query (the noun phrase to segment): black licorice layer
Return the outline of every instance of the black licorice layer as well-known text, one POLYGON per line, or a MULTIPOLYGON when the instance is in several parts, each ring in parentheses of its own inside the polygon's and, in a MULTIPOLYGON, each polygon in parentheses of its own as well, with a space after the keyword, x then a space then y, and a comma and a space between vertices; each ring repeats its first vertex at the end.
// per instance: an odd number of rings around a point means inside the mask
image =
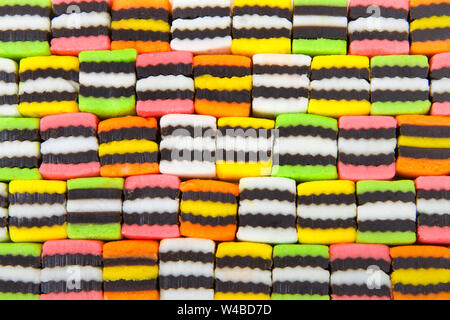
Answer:
POLYGON ((78 13, 78 8, 80 11, 80 13, 97 12, 97 13, 108 12, 109 8, 109 3, 106 1, 95 1, 91 2, 83 2, 69 3, 53 4, 53 13, 57 16, 70 13, 78 13), (74 6, 72 5, 76 5, 76 11, 70 9, 74 6))
POLYGON ((66 221, 66 214, 61 216, 43 217, 38 218, 34 217, 33 218, 15 217, 9 217, 9 226, 13 226, 19 228, 45 227, 62 226, 66 221))
POLYGON ((297 126, 279 127, 277 128, 279 132, 279 137, 291 137, 304 136, 319 137, 325 139, 337 139, 338 132, 330 128, 325 128, 318 126, 319 127, 313 126, 307 126, 299 125, 297 126))
POLYGON ((182 200, 185 201, 207 201, 234 204, 238 203, 235 195, 231 193, 214 192, 204 191, 186 191, 182 193, 182 200))
POLYGON ((263 86, 259 87, 253 87, 252 93, 254 98, 283 98, 287 99, 296 98, 308 98, 309 96, 308 88, 282 88, 266 87, 263 86))
POLYGON ((151 127, 132 127, 130 128, 124 128, 108 130, 108 131, 99 132, 98 137, 101 144, 107 143, 115 141, 132 140, 134 139, 139 140, 150 140, 155 141, 156 139, 157 128, 155 127, 149 128, 151 127))
POLYGON ((172 11, 172 20, 181 19, 193 19, 201 17, 231 17, 231 11, 230 7, 190 7, 188 8, 174 8, 172 11))
POLYGON ((49 268, 69 266, 102 266, 102 255, 84 254, 56 254, 54 255, 46 255, 42 257, 42 268, 49 268))
POLYGON ((393 288, 394 292, 398 292, 404 294, 410 294, 414 295, 423 294, 425 295, 430 294, 437 294, 443 292, 448 292, 449 290, 449 284, 447 283, 442 283, 426 285, 412 285, 399 283, 395 283, 393 288))
POLYGON ((200 30, 192 30, 182 29, 184 30, 176 29, 171 32, 172 39, 178 39, 183 40, 187 39, 192 40, 203 39, 207 39, 219 37, 224 37, 231 36, 231 27, 224 28, 220 28, 200 30))
POLYGON ((83 137, 87 138, 92 137, 96 137, 96 131, 94 127, 76 126, 69 126, 65 127, 61 127, 49 129, 45 130, 40 133, 42 140, 48 140, 52 138, 69 137, 83 137))
POLYGON ((156 279, 151 279, 147 280, 128 280, 106 281, 102 284, 105 292, 127 292, 138 291, 157 290, 157 284, 156 279))
POLYGON ((78 97, 78 92, 59 92, 53 91, 55 92, 40 92, 28 93, 24 93, 19 96, 20 103, 29 103, 38 102, 36 103, 45 102, 52 102, 73 101, 77 101, 78 97))
POLYGON ((179 190, 177 189, 166 187, 168 188, 156 187, 147 187, 143 188, 137 188, 133 190, 124 189, 124 200, 132 200, 150 198, 164 198, 177 199, 179 195, 179 190))
POLYGON ((93 188, 91 189, 76 189, 68 190, 67 197, 68 200, 79 200, 100 199, 121 199, 122 193, 122 189, 108 188, 93 188))
POLYGON ((194 224, 199 224, 202 226, 213 226, 211 227, 221 226, 236 225, 237 221, 237 219, 235 215, 222 216, 218 217, 207 217, 199 215, 193 215, 195 214, 181 212, 180 217, 181 222, 188 222, 194 224))
POLYGON ((296 216, 285 216, 281 214, 276 215, 276 214, 272 215, 254 213, 249 214, 243 215, 242 213, 239 217, 239 227, 246 227, 277 228, 284 228, 282 229, 295 228, 296 226, 296 216))
POLYGON ((99 291, 102 291, 102 282, 97 281, 93 280, 89 281, 81 280, 75 284, 69 281, 55 281, 41 282, 41 287, 40 285, 42 295, 43 294, 55 293, 59 293, 66 292, 64 293, 75 292, 99 291))
POLYGON ((64 38, 77 37, 108 36, 109 34, 109 30, 107 27, 97 26, 95 27, 83 27, 78 29, 60 28, 57 29, 55 28, 52 29, 52 37, 55 38, 64 38))
POLYGON ((83 224, 87 223, 96 224, 121 223, 121 212, 108 212, 110 213, 102 212, 99 213, 95 212, 91 212, 83 213, 77 212, 75 213, 69 212, 67 216, 67 222, 74 224, 83 224))
POLYGON ((40 256, 34 256, 12 255, 0 255, 0 266, 15 266, 28 267, 39 268, 41 267, 41 263, 40 256))
POLYGON ((105 155, 100 157, 101 166, 121 164, 135 164, 154 163, 158 163, 158 152, 144 152, 142 153, 135 153, 119 154, 105 155))
POLYGON ((311 69, 311 80, 318 80, 329 79, 334 77, 341 78, 353 78, 369 80, 370 76, 369 68, 339 68, 334 67, 330 68, 311 69))
POLYGON ((175 251, 163 252, 159 252, 159 261, 162 262, 188 261, 208 263, 214 263, 214 253, 197 252, 191 251, 186 248, 186 251, 175 251))
MULTIPOLYGON (((379 9, 380 17, 391 18, 407 20, 408 18, 409 12, 408 10, 392 8, 390 7, 377 6, 377 12, 379 9)), ((354 6, 349 8, 349 18, 353 20, 360 18, 367 18, 373 16, 374 12, 369 6, 354 6)))
POLYGON ((110 73, 135 73, 135 62, 80 62, 80 72, 93 73, 103 73, 101 72, 110 73))
POLYGON ((139 8, 134 8, 115 10, 111 10, 111 15, 112 21, 116 21, 128 19, 145 19, 160 20, 164 22, 169 22, 169 13, 167 9, 161 8, 146 8, 143 7, 139 8))
POLYGON ((65 193, 12 193, 8 196, 10 205, 21 204, 56 204, 54 203, 65 204, 65 193))
POLYGON ((123 212, 123 223, 126 225, 140 225, 138 226, 147 225, 157 225, 161 226, 166 225, 178 225, 178 214, 173 212, 168 212, 146 213, 127 213, 123 212))
POLYGON ((391 268, 391 261, 383 259, 365 258, 345 258, 343 259, 334 259, 330 261, 331 270, 332 272, 341 271, 345 271, 355 269, 366 269, 372 266, 376 266, 380 268, 384 273, 389 273, 391 268))
POLYGON ((342 295, 349 296, 354 296, 352 295, 361 296, 365 296, 390 297, 391 295, 391 290, 389 286, 384 285, 379 288, 374 288, 370 289, 367 285, 331 285, 331 292, 333 295, 342 296, 342 295))
POLYGON ((39 295, 40 291, 39 289, 41 284, 37 283, 37 284, 29 282, 15 281, 10 281, 0 280, 0 292, 3 293, 13 293, 30 294, 39 295))
POLYGON ((426 269, 430 268, 443 269, 450 269, 450 259, 443 257, 395 257, 392 261, 393 270, 404 269, 426 269))
POLYGON ((309 5, 303 6, 297 5, 295 6, 294 7, 294 15, 317 15, 326 16, 343 17, 347 17, 347 7, 343 7, 323 6, 317 6, 309 5))
POLYGON ((168 42, 170 38, 169 32, 165 32, 146 30, 139 30, 117 29, 111 29, 111 40, 114 41, 157 41, 168 42))
POLYGON ((356 229, 356 218, 340 219, 315 219, 298 217, 297 222, 299 228, 322 229, 346 229, 351 228, 356 229))
POLYGON ((29 5, 0 5, 0 16, 10 16, 19 15, 24 16, 28 15, 32 16, 49 17, 51 12, 51 8, 50 7, 46 7, 29 5))
POLYGON ((312 295, 329 295, 329 283, 327 282, 319 283, 321 282, 292 281, 294 282, 288 281, 284 281, 282 282, 278 281, 274 281, 272 285, 272 292, 278 294, 289 294, 312 295))
POLYGON ((157 90, 155 91, 138 91, 136 96, 138 101, 161 100, 173 100, 177 99, 184 100, 194 100, 194 90, 157 90))
POLYGON ((265 284, 260 283, 244 282, 236 281, 238 282, 225 281, 217 280, 216 278, 215 285, 215 292, 236 293, 242 293, 265 294, 270 294, 270 286, 265 284))
POLYGON ((358 205, 363 205, 366 203, 373 203, 379 201, 385 202, 390 201, 412 202, 415 203, 416 197, 415 192, 411 191, 410 192, 396 191, 376 191, 372 192, 358 193, 357 196, 358 201, 358 205))
POLYGON ((201 89, 197 89, 195 95, 195 100, 204 100, 221 102, 232 103, 250 103, 251 99, 251 92, 248 90, 237 90, 227 91, 217 90, 201 89))
POLYGON ((184 64, 180 63, 181 64, 159 64, 155 66, 137 67, 136 72, 138 79, 141 79, 149 77, 153 77, 162 75, 166 76, 171 75, 179 75, 192 76, 193 72, 193 67, 192 63, 188 64, 184 64))
POLYGON ((273 268, 300 267, 319 267, 324 269, 328 269, 329 261, 328 259, 320 256, 315 257, 313 256, 284 256, 282 257, 278 256, 274 256, 273 261, 273 268))
POLYGON ((322 27, 318 26, 310 27, 306 26, 298 27, 293 26, 293 39, 315 39, 322 38, 336 40, 347 40, 347 27, 340 28, 342 27, 322 27))
POLYGON ((339 153, 339 162, 346 164, 354 165, 359 166, 371 166, 390 165, 395 162, 395 155, 394 151, 389 154, 383 154, 367 156, 363 155, 355 155, 351 154, 339 153))
POLYGON ((295 202, 296 194, 292 193, 287 190, 282 190, 263 188, 263 189, 255 187, 254 189, 244 189, 240 194, 240 201, 249 200, 273 200, 284 201, 295 202))
POLYGON ((278 74, 301 75, 306 74, 304 75, 309 75, 310 73, 310 67, 308 66, 292 66, 284 65, 254 64, 253 67, 253 75, 278 74))
POLYGON ((409 147, 399 146, 398 152, 399 158, 401 157, 417 159, 425 159, 442 160, 446 160, 450 158, 450 149, 446 148, 442 149, 436 148, 421 148, 409 147))
POLYGON ((300 165, 305 166, 309 165, 316 166, 326 166, 331 165, 336 166, 337 160, 335 156, 324 156, 302 155, 295 155, 285 154, 279 156, 279 166, 293 166, 300 165))
POLYGON ((36 80, 40 78, 61 78, 68 81, 73 81, 78 82, 79 78, 79 73, 75 70, 68 70, 56 68, 46 68, 44 69, 40 69, 30 70, 24 71, 20 73, 20 81, 23 82, 30 80, 36 80))
POLYGON ((436 214, 432 215, 428 214, 422 214, 418 211, 418 216, 417 218, 419 227, 423 226, 438 227, 450 227, 450 214, 436 214))
POLYGON ((390 128, 368 129, 347 129, 339 128, 339 138, 350 139, 396 139, 396 127, 390 128))
POLYGON ((361 232, 411 232, 416 233, 416 221, 411 220, 392 219, 394 220, 376 220, 358 221, 358 231, 361 232))
POLYGON ((209 289, 214 289, 214 277, 198 276, 179 276, 168 275, 164 276, 159 276, 159 288, 162 290, 188 288, 194 289, 198 288, 209 289))
POLYGON ((405 124, 400 127, 400 135, 403 136, 421 137, 434 138, 450 138, 450 126, 427 126, 413 125, 409 125, 405 124))
POLYGON ((401 41, 409 41, 409 33, 407 32, 377 31, 366 31, 362 32, 357 32, 349 33, 349 40, 352 41, 374 40, 378 40, 401 41))
POLYGON ((97 151, 90 151, 86 152, 75 153, 63 154, 50 154, 42 155, 42 163, 47 164, 78 164, 85 163, 98 162, 98 156, 97 151))
POLYGON ((446 13, 450 12, 450 3, 446 3, 442 2, 444 3, 432 4, 423 5, 415 6, 411 6, 410 11, 410 15, 413 20, 430 17, 435 16, 440 16, 444 13, 446 13))
POLYGON ((255 6, 237 6, 233 7, 233 16, 252 15, 269 16, 273 16, 290 20, 292 19, 292 13, 290 9, 286 8, 281 8, 274 6, 275 7, 269 6, 255 6))

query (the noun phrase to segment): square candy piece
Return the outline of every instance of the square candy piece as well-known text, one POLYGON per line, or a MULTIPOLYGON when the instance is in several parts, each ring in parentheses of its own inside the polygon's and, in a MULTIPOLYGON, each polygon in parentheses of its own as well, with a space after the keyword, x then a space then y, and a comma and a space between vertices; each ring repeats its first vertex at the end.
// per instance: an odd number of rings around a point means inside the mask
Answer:
POLYGON ((190 114, 194 112, 194 80, 192 79, 193 73, 193 55, 189 52, 164 52, 160 53, 153 53, 143 54, 138 56, 136 65, 137 77, 136 90, 137 98, 136 111, 139 116, 144 117, 160 117, 167 114, 190 114))
POLYGON ((54 17, 51 22, 52 33, 51 48, 52 54, 63 55, 71 55, 76 56, 83 51, 96 50, 110 50, 110 44, 109 31, 111 22, 110 9, 111 0, 52 0, 53 10, 54 17))
POLYGON ((169 175, 142 175, 138 176, 129 177, 125 180, 124 191, 123 214, 122 234, 125 238, 132 239, 161 239, 179 237, 180 233, 178 224, 179 192, 180 180, 178 177, 169 175))
POLYGON ((376 180, 385 180, 392 179, 395 175, 396 171, 395 160, 397 143, 396 134, 397 122, 395 118, 386 116, 344 116, 339 119, 339 130, 338 147, 339 155, 338 164, 339 178, 351 180, 355 181, 371 179, 376 180))

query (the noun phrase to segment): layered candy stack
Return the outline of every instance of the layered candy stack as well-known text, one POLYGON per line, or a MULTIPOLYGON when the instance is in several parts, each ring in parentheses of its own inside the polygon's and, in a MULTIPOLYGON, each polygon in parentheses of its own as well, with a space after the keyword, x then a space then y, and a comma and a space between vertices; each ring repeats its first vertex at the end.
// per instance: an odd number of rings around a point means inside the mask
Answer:
POLYGON ((210 300, 215 299, 333 300, 450 299, 450 0, 0 0, 0 299, 210 300))

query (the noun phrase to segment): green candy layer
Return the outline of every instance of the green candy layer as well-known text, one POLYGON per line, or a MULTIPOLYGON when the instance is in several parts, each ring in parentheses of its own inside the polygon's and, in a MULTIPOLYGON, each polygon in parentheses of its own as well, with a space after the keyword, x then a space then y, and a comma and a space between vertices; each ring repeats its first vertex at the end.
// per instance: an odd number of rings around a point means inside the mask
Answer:
POLYGON ((348 5, 348 0, 294 0, 294 5, 299 6, 326 6, 343 7, 347 7, 348 5))
POLYGON ((16 293, 1 293, 0 291, 0 300, 40 300, 40 295, 38 294, 34 294, 28 293, 30 294, 16 293))
POLYGON ((121 223, 99 224, 73 224, 69 223, 67 227, 67 231, 69 239, 76 239, 99 240, 119 240, 122 238, 121 233, 121 223))
POLYGON ((399 192, 397 191, 406 192, 415 192, 415 186, 414 182, 410 180, 390 181, 375 181, 370 180, 366 181, 361 181, 357 182, 356 190, 358 195, 365 193, 371 193, 379 191, 382 192, 399 192))
POLYGON ((426 56, 418 55, 395 55, 391 56, 376 56, 371 59, 371 67, 383 67, 387 66, 388 67, 398 66, 403 67, 419 67, 424 68, 429 67, 428 59, 426 56))
POLYGON ((13 130, 17 129, 22 130, 24 129, 31 130, 39 129, 40 125, 40 120, 36 118, 0 118, 0 130, 13 130))
POLYGON ((338 129, 338 122, 336 119, 328 117, 318 115, 306 114, 281 114, 276 119, 276 128, 294 126, 308 126, 321 127, 335 130, 337 133, 338 129))
POLYGON ((391 115, 414 114, 427 114, 431 107, 431 102, 427 100, 428 101, 412 101, 402 102, 404 101, 398 102, 376 102, 372 103, 371 110, 371 115, 391 115))
POLYGON ((290 294, 280 294, 274 293, 270 296, 272 300, 330 300, 330 296, 326 295, 325 296, 317 295, 310 295, 290 294))
POLYGON ((32 243, 0 243, 0 256, 4 256, 8 255, 15 256, 33 256, 38 257, 41 255, 42 249, 42 244, 32 243))
POLYGON ((305 257, 307 256, 329 258, 329 250, 327 246, 321 245, 292 245, 275 245, 273 255, 278 257, 295 256, 300 256, 305 257))
POLYGON ((26 6, 24 5, 32 6, 51 7, 52 3, 51 4, 51 0, 2 0, 0 6, 26 6))
POLYGON ((17 41, 13 42, 0 42, 0 57, 13 59, 18 60, 22 58, 36 56, 48 56, 51 54, 49 44, 48 42, 38 41, 17 41))
POLYGON ((120 178, 108 178, 98 177, 96 178, 84 178, 72 179, 67 181, 67 186, 68 190, 81 189, 96 189, 100 188, 115 189, 123 189, 124 185, 124 179, 120 178))
POLYGON ((135 104, 136 100, 135 96, 130 97, 110 98, 102 98, 86 97, 79 95, 79 107, 80 111, 92 113, 103 119, 108 118, 114 117, 131 115, 135 115, 135 104))
POLYGON ((343 40, 319 39, 293 39, 292 50, 294 54, 303 54, 311 56, 326 55, 343 55, 347 54, 347 41, 343 40))
POLYGON ((416 233, 411 231, 401 232, 362 232, 358 231, 357 236, 356 243, 367 243, 391 245, 399 245, 414 244, 416 241, 416 233))
POLYGON ((43 178, 42 177, 37 168, 30 169, 28 168, 0 168, 0 181, 24 180, 40 180, 43 178))
POLYGON ((272 169, 272 177, 281 177, 290 178, 299 181, 331 180, 334 180, 338 178, 337 167, 332 165, 324 166, 306 166, 296 165, 298 166, 284 165, 285 166, 274 165, 272 169))
POLYGON ((83 62, 132 62, 136 61, 137 55, 137 51, 134 49, 125 49, 123 50, 115 50, 111 51, 107 50, 93 51, 84 51, 79 54, 79 59, 80 63, 83 62))

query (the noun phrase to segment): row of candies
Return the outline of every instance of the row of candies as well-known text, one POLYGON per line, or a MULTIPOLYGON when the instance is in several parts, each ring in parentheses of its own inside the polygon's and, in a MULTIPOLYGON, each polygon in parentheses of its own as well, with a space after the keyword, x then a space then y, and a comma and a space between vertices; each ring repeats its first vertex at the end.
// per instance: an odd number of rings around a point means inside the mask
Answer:
POLYGON ((449 26, 450 22, 450 5, 448 0, 398 0, 394 2, 381 0, 235 0, 231 6, 229 0, 102 0, 96 1, 78 0, 5 0, 0 5, 0 56, 14 58, 49 54, 76 55, 81 51, 135 48, 141 53, 160 51, 181 50, 199 53, 231 53, 251 56, 256 53, 299 53, 311 55, 338 54, 378 55, 393 54, 434 54, 450 50, 449 26))
POLYGON ((43 245, 30 243, 0 244, 0 299, 61 300, 67 299, 92 300, 213 300, 270 300, 409 300, 426 299, 435 300, 450 300, 450 249, 446 247, 430 246, 409 246, 391 247, 374 244, 334 244, 329 247, 321 245, 278 245, 274 246, 244 242, 223 242, 217 244, 210 240, 189 238, 164 239, 160 242, 149 240, 129 240, 104 243, 92 240, 59 240, 47 241, 43 245))

